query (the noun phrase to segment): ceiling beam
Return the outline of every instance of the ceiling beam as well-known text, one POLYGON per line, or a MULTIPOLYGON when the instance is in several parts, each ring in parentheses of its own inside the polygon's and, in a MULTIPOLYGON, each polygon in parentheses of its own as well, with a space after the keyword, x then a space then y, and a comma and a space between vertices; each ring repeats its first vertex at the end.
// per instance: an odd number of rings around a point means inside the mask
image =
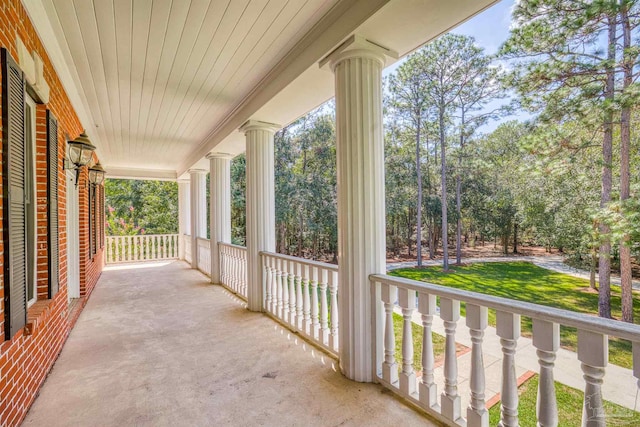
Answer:
POLYGON ((172 170, 137 169, 135 168, 117 168, 109 167, 106 172, 106 177, 110 179, 124 179, 147 180, 170 181, 177 181, 177 176, 176 171, 172 170))

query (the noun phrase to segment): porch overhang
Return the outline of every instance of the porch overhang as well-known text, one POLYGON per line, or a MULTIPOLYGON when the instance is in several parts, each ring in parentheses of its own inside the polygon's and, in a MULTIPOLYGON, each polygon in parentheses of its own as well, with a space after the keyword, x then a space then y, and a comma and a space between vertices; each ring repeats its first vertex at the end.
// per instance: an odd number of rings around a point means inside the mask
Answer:
MULTIPOLYGON (((54 0, 39 2, 23 2, 84 126, 89 129, 110 178, 174 179, 184 177, 188 169, 207 167, 206 153, 214 151, 238 154, 244 151, 244 136, 237 130, 247 119, 288 124, 334 96, 334 75, 318 67, 318 62, 354 34, 397 52, 402 57, 492 5, 496 0, 464 0, 453 2, 442 0, 342 0, 313 2, 317 12, 298 24, 300 29, 274 58, 273 65, 239 82, 233 97, 216 107, 215 114, 201 113, 189 125, 195 128, 186 133, 184 122, 172 127, 156 121, 157 126, 167 130, 163 133, 149 125, 133 127, 132 122, 157 113, 159 118, 170 114, 155 91, 162 85, 165 71, 160 60, 145 65, 141 79, 131 73, 128 81, 107 61, 115 61, 116 68, 122 67, 123 53, 115 52, 100 44, 103 39, 121 43, 114 33, 121 28, 108 28, 108 24, 119 25, 121 11, 115 3, 106 2, 98 7, 113 8, 114 17, 107 19, 86 5, 78 11, 54 0), (109 90, 114 83, 125 85, 132 100, 138 100, 135 90, 140 86, 139 112, 129 101, 130 108, 117 110, 123 101, 114 99, 109 90), (62 27, 72 18, 78 20, 93 10, 95 15, 90 23, 78 23, 75 28, 62 27), (84 56, 78 54, 78 46, 70 35, 80 38, 85 50, 84 56), (87 54, 93 45, 101 52, 87 54), (72 11, 78 16, 64 17, 72 11)), ((248 56, 243 58, 232 56, 223 70, 212 68, 204 81, 165 80, 169 91, 184 88, 185 97, 219 79, 227 78, 226 66, 236 61, 243 61, 237 68, 240 74, 248 73, 248 56)), ((145 49, 156 48, 151 40, 138 46, 130 33, 131 51, 123 58, 131 62, 132 71, 138 56, 148 55, 145 49)), ((147 25, 150 32, 154 30, 154 18, 149 7, 149 16, 132 11, 131 27, 147 25)), ((279 5, 264 4, 261 14, 271 16, 260 25, 276 25, 280 16, 288 11, 283 5, 279 13, 269 11, 279 5)), ((171 25, 178 25, 176 15, 181 12, 170 7, 165 28, 158 36, 170 37, 171 25)), ((190 117, 195 108, 187 102, 181 105, 176 117, 190 117)), ((219 97, 193 97, 197 102, 216 104, 219 97)), ((165 60, 175 62, 182 50, 176 50, 165 60)), ((156 53, 164 54, 164 42, 156 53)), ((120 95, 128 93, 119 86, 120 95)), ((182 24, 189 25, 186 17, 182 24)))

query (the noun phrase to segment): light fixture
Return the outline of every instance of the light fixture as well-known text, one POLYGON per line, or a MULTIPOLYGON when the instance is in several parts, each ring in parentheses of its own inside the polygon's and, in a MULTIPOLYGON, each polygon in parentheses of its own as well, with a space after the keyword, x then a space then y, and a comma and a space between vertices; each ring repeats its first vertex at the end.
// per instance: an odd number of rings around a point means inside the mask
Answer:
POLYGON ((75 185, 77 186, 81 167, 86 166, 92 159, 92 155, 96 148, 91 142, 85 132, 84 130, 75 140, 67 142, 68 150, 68 157, 70 161, 74 166, 72 169, 76 169, 76 181, 75 185))
POLYGON ((106 172, 99 162, 89 168, 89 182, 92 184, 96 185, 100 185, 104 181, 105 175, 106 172))

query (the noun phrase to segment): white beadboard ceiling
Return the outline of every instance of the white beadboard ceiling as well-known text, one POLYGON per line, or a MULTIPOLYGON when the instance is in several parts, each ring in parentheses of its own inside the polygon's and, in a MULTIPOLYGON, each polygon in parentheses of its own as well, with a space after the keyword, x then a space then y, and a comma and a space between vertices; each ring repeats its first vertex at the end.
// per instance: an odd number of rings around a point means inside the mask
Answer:
POLYGON ((253 119, 286 125, 334 95, 333 73, 319 68, 317 63, 351 35, 356 34, 403 56, 500 0, 36 0, 22 0, 88 134, 98 146, 98 154, 110 177, 173 179, 184 177, 189 167, 208 168, 207 152, 214 151, 236 154, 244 151, 244 136, 237 130, 245 120, 253 119))
POLYGON ((99 155, 106 168, 126 169, 175 170, 224 118, 230 115, 234 109, 317 21, 335 4, 336 0, 42 0, 48 19, 85 103, 92 123, 85 123, 88 135, 99 141, 99 155))

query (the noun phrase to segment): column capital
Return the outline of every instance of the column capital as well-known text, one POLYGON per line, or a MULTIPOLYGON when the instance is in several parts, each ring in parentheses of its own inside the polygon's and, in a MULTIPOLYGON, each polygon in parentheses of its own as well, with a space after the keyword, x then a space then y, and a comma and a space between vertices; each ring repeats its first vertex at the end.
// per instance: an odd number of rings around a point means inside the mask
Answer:
POLYGON ((274 133, 283 126, 277 124, 259 121, 257 120, 249 120, 243 124, 239 129, 239 131, 245 134, 250 131, 255 130, 262 130, 269 131, 274 133))
POLYGON ((387 62, 391 62, 399 57, 398 53, 381 45, 374 43, 357 34, 352 35, 324 58, 319 63, 320 68, 329 68, 332 70, 341 62, 347 59, 359 57, 372 59, 378 61, 383 68, 387 62))
POLYGON ((190 183, 190 179, 186 178, 181 178, 183 179, 177 179, 177 182, 180 184, 186 184, 190 183))
POLYGON ((209 172, 208 170, 204 169, 189 169, 188 172, 190 175, 205 174, 209 172))
POLYGON ((223 159, 232 160, 235 156, 231 154, 227 153, 210 152, 205 156, 207 160, 216 159, 223 159))

